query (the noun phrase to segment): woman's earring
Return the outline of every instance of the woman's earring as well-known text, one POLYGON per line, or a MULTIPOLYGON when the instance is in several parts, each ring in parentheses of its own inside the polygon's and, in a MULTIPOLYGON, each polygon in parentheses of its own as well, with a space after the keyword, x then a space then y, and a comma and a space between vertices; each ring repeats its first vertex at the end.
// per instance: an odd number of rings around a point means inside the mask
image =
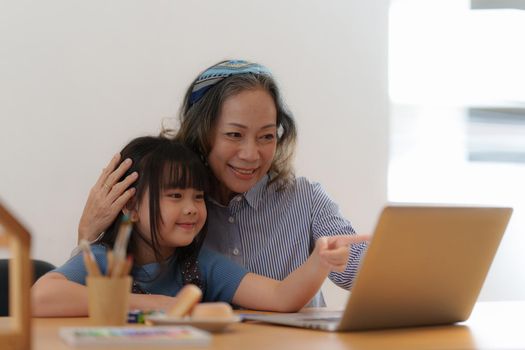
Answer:
POLYGON ((134 209, 132 209, 124 208, 122 211, 126 216, 127 214, 131 222, 137 222, 138 220, 138 214, 136 210, 134 209))

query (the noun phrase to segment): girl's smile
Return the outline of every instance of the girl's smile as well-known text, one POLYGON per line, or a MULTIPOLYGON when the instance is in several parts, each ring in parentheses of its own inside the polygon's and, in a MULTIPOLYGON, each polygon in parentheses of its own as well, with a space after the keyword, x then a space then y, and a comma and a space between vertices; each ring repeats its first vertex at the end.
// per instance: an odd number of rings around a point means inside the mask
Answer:
POLYGON ((177 226, 183 229, 188 230, 194 230, 196 223, 194 222, 186 222, 182 223, 176 223, 177 226))

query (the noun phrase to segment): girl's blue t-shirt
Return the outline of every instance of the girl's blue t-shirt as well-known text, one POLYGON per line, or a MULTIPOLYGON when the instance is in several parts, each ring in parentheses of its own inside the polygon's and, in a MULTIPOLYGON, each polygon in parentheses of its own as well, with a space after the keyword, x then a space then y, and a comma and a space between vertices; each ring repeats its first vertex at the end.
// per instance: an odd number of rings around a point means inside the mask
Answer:
MULTIPOLYGON (((198 264, 204 285, 203 292, 203 301, 209 302, 214 301, 222 301, 230 303, 241 281, 249 271, 224 256, 210 249, 202 248, 198 258, 198 264)), ((164 268, 161 275, 157 276, 161 267, 159 263, 152 263, 133 268, 131 274, 135 282, 142 291, 152 294, 158 294, 170 296, 175 296, 183 286, 182 279, 182 274, 174 259, 170 259, 164 268)), ((82 253, 72 257, 63 265, 53 271, 63 274, 69 280, 84 285, 87 274, 84 264, 82 253)), ((106 272, 107 266, 106 254, 107 247, 100 244, 95 244, 91 247, 97 262, 102 272, 106 272)))

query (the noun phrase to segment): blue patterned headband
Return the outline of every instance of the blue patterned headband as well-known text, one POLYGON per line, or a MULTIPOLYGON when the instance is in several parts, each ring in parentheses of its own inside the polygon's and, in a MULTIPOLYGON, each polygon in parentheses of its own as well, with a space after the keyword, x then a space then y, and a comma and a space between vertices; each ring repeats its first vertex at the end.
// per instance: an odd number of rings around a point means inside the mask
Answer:
POLYGON ((191 106, 200 100, 208 90, 226 78, 235 75, 251 73, 271 76, 271 72, 265 67, 256 63, 254 63, 242 60, 230 60, 228 61, 222 62, 209 68, 199 76, 193 85, 190 97, 190 106, 191 106))

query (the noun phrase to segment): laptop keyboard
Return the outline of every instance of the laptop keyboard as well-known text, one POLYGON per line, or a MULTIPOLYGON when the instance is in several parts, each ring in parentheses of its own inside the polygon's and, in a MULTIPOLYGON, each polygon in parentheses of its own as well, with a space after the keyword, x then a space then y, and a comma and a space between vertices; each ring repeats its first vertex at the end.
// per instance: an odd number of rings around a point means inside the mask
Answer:
POLYGON ((322 317, 324 318, 319 317, 315 317, 313 318, 301 318, 301 321, 312 322, 330 322, 330 323, 334 322, 338 322, 340 321, 340 317, 322 317))

